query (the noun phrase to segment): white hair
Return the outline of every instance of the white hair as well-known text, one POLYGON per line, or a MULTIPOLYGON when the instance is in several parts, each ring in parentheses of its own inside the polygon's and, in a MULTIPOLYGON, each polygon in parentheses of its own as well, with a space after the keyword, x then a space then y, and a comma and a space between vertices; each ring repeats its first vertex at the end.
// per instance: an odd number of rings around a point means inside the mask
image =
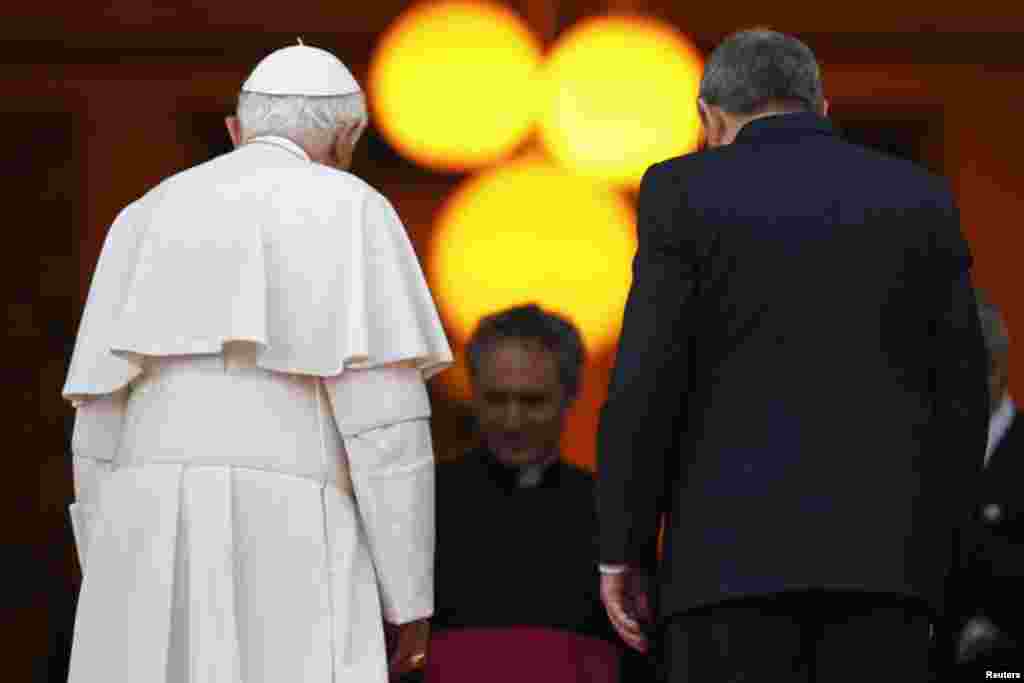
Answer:
POLYGON ((284 137, 316 149, 323 149, 332 145, 337 129, 354 122, 359 122, 359 128, 355 141, 361 136, 368 122, 368 116, 364 93, 339 96, 313 97, 290 95, 273 95, 242 91, 239 96, 237 114, 243 134, 247 137, 270 135, 284 137))

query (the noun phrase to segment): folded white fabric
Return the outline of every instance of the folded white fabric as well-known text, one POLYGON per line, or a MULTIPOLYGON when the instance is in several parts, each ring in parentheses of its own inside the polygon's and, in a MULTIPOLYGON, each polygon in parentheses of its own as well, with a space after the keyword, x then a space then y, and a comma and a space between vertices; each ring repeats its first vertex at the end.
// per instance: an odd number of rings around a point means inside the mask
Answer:
POLYGON ((357 505, 377 572, 383 615, 389 623, 400 624, 431 616, 434 608, 433 589, 435 526, 435 469, 429 425, 426 420, 413 420, 344 437, 357 505))
POLYGON ((79 561, 80 568, 84 573, 87 551, 88 534, 90 513, 89 506, 77 502, 69 505, 69 512, 73 533, 75 545, 79 561))
POLYGON ((260 346, 255 363, 266 370, 304 375, 335 376, 350 368, 367 368, 400 361, 413 361, 426 379, 452 364, 452 353, 414 250, 399 216, 385 197, 355 176, 293 157, 267 145, 250 145, 168 179, 122 211, 109 231, 93 279, 64 391, 67 399, 111 393, 141 374, 146 356, 220 353, 226 343, 243 340, 260 346))
POLYGON ((324 384, 331 402, 339 429, 344 436, 351 436, 368 430, 415 419, 427 418, 432 414, 427 389, 419 370, 407 367, 380 367, 369 370, 350 370, 336 377, 325 378, 324 384))
POLYGON ((78 401, 71 444, 73 459, 73 474, 75 502, 68 506, 80 567, 85 569, 90 524, 99 495, 99 489, 111 471, 120 440, 124 418, 127 392, 121 391, 114 394, 78 401))
POLYGON ((426 380, 452 363, 451 350, 411 242, 394 208, 380 193, 356 177, 268 144, 252 144, 169 178, 123 211, 110 228, 91 284, 63 394, 78 409, 73 445, 77 499, 70 509, 80 560, 89 566, 79 601, 71 680, 219 681, 246 680, 324 680, 332 668, 340 680, 385 680, 386 672, 381 616, 396 624, 428 616, 433 612, 434 470, 426 380))
POLYGON ((352 370, 324 381, 338 427, 343 436, 356 498, 378 574, 384 616, 390 623, 402 623, 430 616, 433 612, 433 567, 435 530, 434 459, 428 419, 431 413, 427 390, 420 371, 413 367, 381 367, 367 370, 352 370))

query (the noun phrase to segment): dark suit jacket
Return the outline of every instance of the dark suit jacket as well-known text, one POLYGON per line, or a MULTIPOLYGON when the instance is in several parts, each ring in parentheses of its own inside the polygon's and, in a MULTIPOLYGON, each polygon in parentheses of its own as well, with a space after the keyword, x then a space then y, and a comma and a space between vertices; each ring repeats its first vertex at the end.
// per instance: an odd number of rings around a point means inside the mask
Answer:
POLYGON ((654 567, 658 518, 667 515, 659 610, 662 616, 724 600, 806 588, 865 590, 924 598, 938 610, 942 605, 942 584, 957 551, 955 530, 967 516, 971 490, 983 461, 987 435, 987 362, 970 279, 971 255, 959 228, 958 212, 945 183, 914 166, 841 141, 825 118, 804 112, 763 118, 744 126, 734 144, 658 163, 645 173, 638 201, 638 246, 619 348, 599 431, 598 503, 602 562, 654 567))

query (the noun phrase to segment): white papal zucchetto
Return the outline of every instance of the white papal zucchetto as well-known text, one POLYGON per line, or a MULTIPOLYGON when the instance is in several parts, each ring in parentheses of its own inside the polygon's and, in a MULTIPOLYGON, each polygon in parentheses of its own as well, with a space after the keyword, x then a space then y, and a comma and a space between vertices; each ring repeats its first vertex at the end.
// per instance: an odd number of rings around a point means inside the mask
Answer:
POLYGON ((242 86, 242 91, 274 95, 291 95, 317 97, 350 95, 363 92, 358 83, 347 67, 336 56, 325 50, 305 45, 301 44, 276 50, 259 62, 242 86))

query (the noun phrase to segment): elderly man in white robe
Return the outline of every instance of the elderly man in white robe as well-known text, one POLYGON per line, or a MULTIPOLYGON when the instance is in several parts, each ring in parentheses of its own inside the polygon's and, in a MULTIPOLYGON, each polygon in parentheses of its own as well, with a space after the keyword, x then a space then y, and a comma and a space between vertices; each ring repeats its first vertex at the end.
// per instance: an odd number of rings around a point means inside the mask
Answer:
POLYGON ((70 683, 379 683, 422 664, 433 606, 434 466, 425 380, 452 363, 451 352, 414 251, 394 207, 378 192, 347 171, 355 146, 368 121, 363 93, 347 68, 329 52, 301 45, 274 52, 259 64, 242 87, 236 116, 227 121, 236 150, 173 176, 124 209, 110 228, 96 267, 63 394, 76 408, 73 453, 76 500, 70 508, 83 572, 69 677, 70 683))

